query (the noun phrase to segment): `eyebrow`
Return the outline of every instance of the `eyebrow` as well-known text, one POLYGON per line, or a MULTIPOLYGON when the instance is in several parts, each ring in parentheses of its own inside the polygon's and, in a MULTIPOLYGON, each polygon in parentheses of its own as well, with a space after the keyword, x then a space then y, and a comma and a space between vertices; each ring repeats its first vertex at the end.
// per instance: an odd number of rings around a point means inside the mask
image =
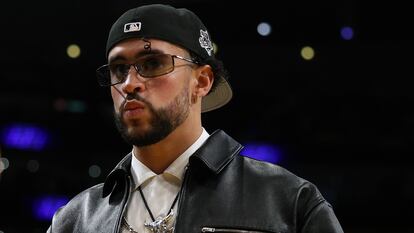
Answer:
MULTIPOLYGON (((164 54, 164 51, 157 49, 152 49, 150 50, 143 50, 134 55, 134 59, 138 59, 140 57, 144 55, 155 54, 164 54)), ((112 57, 109 60, 109 64, 113 63, 117 61, 127 61, 128 59, 121 55, 116 55, 118 56, 112 57)))

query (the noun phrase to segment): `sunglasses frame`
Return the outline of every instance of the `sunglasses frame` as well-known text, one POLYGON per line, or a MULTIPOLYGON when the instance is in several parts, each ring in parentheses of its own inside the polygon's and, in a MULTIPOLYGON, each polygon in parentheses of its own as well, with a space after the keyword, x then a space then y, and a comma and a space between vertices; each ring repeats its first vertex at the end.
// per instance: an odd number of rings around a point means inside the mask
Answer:
POLYGON ((128 71, 124 76, 120 78, 118 77, 119 82, 112 83, 111 74, 110 68, 111 64, 106 64, 99 67, 96 71, 97 76, 99 85, 104 87, 116 85, 125 82, 126 79, 129 73, 130 67, 132 66, 141 77, 146 78, 153 78, 170 73, 174 70, 175 66, 175 63, 174 58, 176 58, 182 60, 199 65, 200 65, 200 62, 190 58, 186 58, 181 56, 168 54, 150 54, 152 55, 147 55, 144 57, 163 56, 168 56, 171 58, 172 66, 171 68, 166 70, 167 71, 160 73, 155 74, 157 75, 149 75, 141 73, 142 71, 140 68, 140 64, 137 63, 137 62, 129 64, 121 64, 124 65, 128 65, 128 71))

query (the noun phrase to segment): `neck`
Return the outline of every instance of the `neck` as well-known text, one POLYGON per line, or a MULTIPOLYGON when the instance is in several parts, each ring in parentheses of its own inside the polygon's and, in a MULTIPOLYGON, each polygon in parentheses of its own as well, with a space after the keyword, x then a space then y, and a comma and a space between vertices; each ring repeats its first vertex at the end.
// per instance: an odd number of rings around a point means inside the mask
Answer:
POLYGON ((133 146, 133 150, 136 157, 139 160, 156 174, 160 174, 184 152, 188 148, 193 144, 202 133, 201 120, 200 118, 193 119, 189 116, 186 121, 185 121, 172 132, 168 136, 162 140, 154 144, 142 147, 133 146))

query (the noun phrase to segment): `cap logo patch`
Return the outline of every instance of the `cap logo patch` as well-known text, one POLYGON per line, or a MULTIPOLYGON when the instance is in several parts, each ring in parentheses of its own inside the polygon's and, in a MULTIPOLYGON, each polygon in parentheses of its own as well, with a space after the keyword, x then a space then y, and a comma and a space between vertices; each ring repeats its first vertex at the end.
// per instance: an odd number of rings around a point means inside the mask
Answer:
POLYGON ((204 31, 200 29, 200 35, 199 40, 200 46, 206 50, 209 56, 211 56, 211 52, 213 51, 213 47, 209 37, 209 35, 207 31, 204 31))
POLYGON ((136 31, 140 31, 141 29, 141 22, 130 22, 132 23, 128 23, 124 25, 124 33, 132 32, 136 31))

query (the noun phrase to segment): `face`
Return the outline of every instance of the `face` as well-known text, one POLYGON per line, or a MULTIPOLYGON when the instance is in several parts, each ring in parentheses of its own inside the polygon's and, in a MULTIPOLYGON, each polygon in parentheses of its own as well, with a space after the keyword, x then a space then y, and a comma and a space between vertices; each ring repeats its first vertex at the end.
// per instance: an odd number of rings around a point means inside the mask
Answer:
MULTIPOLYGON (((139 75, 134 68, 130 68, 126 81, 111 87, 111 93, 114 103, 114 114, 117 127, 124 139, 129 143, 138 147, 150 145, 158 142, 166 137, 186 120, 189 116, 190 108, 192 104, 190 100, 191 93, 190 86, 194 70, 191 63, 181 60, 175 59, 175 69, 170 73, 153 78, 144 78, 139 75)), ((155 53, 163 53, 182 56, 188 58, 189 56, 186 51, 169 43, 157 40, 144 41, 140 39, 129 39, 118 44, 111 50, 108 57, 110 64, 119 63, 130 64, 144 55, 142 54, 155 53)))

